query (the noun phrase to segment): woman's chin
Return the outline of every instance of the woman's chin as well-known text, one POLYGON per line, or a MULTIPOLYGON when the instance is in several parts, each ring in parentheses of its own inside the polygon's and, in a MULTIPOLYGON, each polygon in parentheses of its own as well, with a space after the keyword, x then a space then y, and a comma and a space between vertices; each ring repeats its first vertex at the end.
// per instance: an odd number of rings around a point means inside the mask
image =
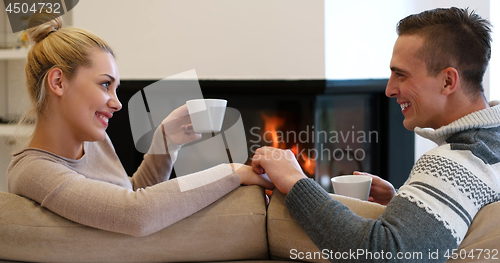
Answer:
POLYGON ((95 133, 91 136, 90 137, 87 141, 102 141, 106 139, 106 134, 105 130, 101 131, 97 132, 99 133, 95 133))

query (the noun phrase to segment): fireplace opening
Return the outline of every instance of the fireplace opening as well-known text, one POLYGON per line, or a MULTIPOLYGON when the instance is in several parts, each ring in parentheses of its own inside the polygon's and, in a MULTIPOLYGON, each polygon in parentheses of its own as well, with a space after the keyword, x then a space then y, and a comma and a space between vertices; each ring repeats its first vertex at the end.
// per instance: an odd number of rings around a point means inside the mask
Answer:
MULTIPOLYGON (((252 156, 259 147, 268 146, 283 149, 290 149, 295 155, 305 174, 319 183, 328 191, 333 192, 329 178, 345 174, 350 174, 354 171, 366 171, 390 181, 397 187, 404 183, 413 165, 414 137, 412 132, 406 131, 402 125, 402 116, 396 102, 387 98, 384 93, 386 80, 342 81, 235 81, 201 80, 200 85, 205 98, 219 98, 228 100, 227 106, 237 109, 240 113, 244 125, 249 158, 245 164, 250 164, 252 156)), ((130 81, 122 80, 118 95, 125 108, 115 114, 108 129, 108 133, 114 144, 117 152, 129 175, 133 174, 142 160, 142 154, 135 150, 129 126, 126 106, 130 97, 136 92, 154 82, 152 81, 130 81)))
POLYGON ((314 142, 306 139, 303 140, 299 137, 305 137, 300 133, 309 129, 314 126, 314 118, 315 96, 281 95, 278 96, 274 95, 263 96, 259 95, 247 95, 243 96, 235 95, 221 95, 223 98, 228 100, 228 106, 236 108, 241 114, 246 133, 249 160, 245 163, 250 165, 252 157, 257 149, 263 146, 268 146, 283 149, 290 149, 296 156, 300 164, 307 176, 314 178, 315 172, 315 162, 307 155, 308 149, 314 149, 314 142))

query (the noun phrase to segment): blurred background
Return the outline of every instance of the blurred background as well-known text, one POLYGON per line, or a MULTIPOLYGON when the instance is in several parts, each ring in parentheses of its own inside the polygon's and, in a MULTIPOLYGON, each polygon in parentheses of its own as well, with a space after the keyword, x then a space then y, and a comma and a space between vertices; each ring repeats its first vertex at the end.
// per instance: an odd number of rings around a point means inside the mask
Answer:
MULTIPOLYGON (((403 129, 402 118, 395 101, 386 99, 383 92, 390 73, 389 64, 397 35, 395 29, 398 21, 408 15, 437 7, 468 7, 496 25, 500 24, 500 0, 312 0, 259 0, 245 1, 223 0, 83 0, 63 17, 65 26, 75 26, 93 32, 108 42, 114 48, 122 81, 119 96, 125 106, 128 99, 137 91, 156 81, 195 68, 204 95, 229 99, 228 106, 237 108, 242 114, 246 128, 258 127, 259 136, 272 136, 256 144, 295 149, 297 154, 307 153, 299 159, 307 174, 321 182, 328 189, 330 177, 360 169, 379 174, 393 183, 397 187, 404 182, 415 160, 436 145, 403 129), (352 143, 346 144, 354 150, 362 149, 365 154, 361 162, 345 151, 346 143, 307 141, 299 144, 290 141, 282 142, 276 136, 280 132, 293 131, 297 133, 307 130, 353 133, 376 131, 378 137, 363 141, 356 137, 352 143), (318 158, 319 150, 330 147, 330 158, 318 158), (337 149, 343 149, 343 159, 331 153, 337 149), (316 154, 307 154, 308 149, 316 149, 316 154), (344 163, 348 156, 355 160, 344 163)), ((14 121, 27 110, 29 103, 25 89, 24 69, 26 54, 22 33, 12 33, 2 1, 0 15, 0 114, 2 122, 14 121)), ((120 116, 113 118, 108 131, 129 174, 137 166, 141 156, 136 154, 129 156, 135 148, 124 134, 129 133, 127 110, 124 106, 120 116)), ((492 61, 484 79, 485 95, 491 100, 500 98, 500 63, 497 27, 493 28, 492 61)), ((13 127, 4 123, 0 128, 0 191, 6 190, 3 175, 10 160, 10 153, 21 145, 21 141, 12 139, 13 127)), ((248 140, 255 139, 257 135, 247 133, 248 140)))

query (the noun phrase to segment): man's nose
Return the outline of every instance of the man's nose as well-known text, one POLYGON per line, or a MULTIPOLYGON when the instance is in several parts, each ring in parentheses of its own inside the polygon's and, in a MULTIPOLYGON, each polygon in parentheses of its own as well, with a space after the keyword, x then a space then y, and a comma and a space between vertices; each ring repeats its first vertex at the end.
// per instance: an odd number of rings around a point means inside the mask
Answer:
POLYGON ((398 95, 399 93, 399 89, 392 77, 391 77, 388 82, 385 91, 385 93, 387 97, 394 97, 398 95))

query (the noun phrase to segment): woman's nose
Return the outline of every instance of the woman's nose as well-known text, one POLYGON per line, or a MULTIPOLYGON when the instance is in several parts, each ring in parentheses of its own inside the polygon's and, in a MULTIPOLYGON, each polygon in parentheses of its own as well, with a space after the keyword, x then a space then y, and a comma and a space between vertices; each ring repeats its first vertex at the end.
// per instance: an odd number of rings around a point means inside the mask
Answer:
POLYGON ((108 100, 108 106, 113 109, 115 110, 113 111, 119 111, 122 107, 122 105, 117 96, 116 93, 108 100))

